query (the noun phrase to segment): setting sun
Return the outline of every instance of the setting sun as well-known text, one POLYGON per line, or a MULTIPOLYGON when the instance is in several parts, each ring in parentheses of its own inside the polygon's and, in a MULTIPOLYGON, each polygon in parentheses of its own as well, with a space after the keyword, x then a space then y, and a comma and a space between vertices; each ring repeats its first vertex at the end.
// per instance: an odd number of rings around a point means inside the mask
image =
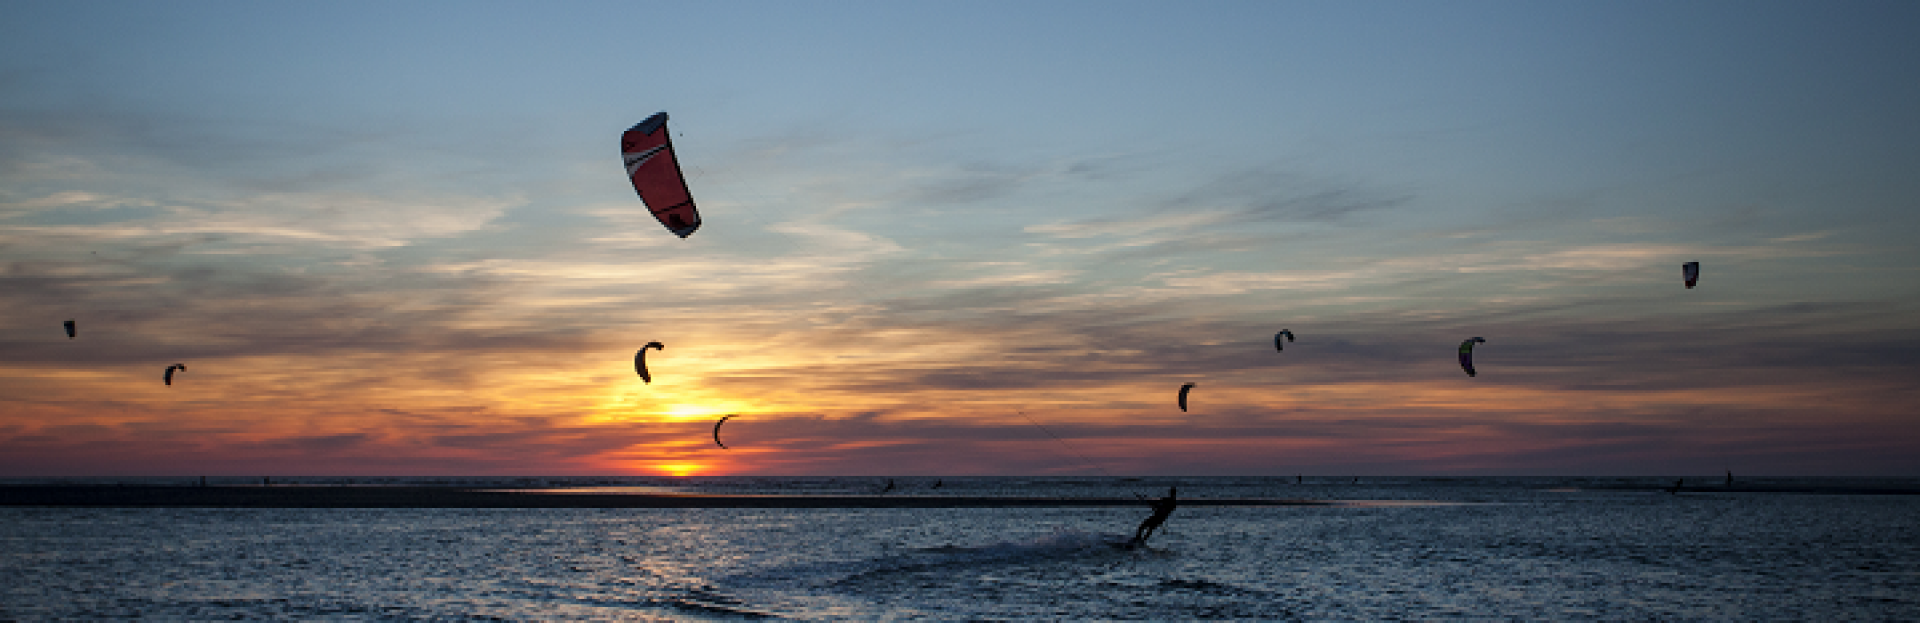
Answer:
POLYGON ((699 475, 699 473, 705 470, 705 465, 689 463, 668 463, 664 464, 655 464, 654 468, 665 475, 680 477, 699 475))

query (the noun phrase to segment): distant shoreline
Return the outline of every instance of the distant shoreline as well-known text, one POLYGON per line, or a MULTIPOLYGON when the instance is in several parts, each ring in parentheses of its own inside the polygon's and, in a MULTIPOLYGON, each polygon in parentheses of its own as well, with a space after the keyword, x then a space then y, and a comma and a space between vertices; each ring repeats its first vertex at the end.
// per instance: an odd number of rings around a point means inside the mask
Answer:
MULTIPOLYGON (((761 495, 592 491, 575 486, 546 488, 525 486, 302 484, 193 486, 192 485, 124 484, 26 484, 0 485, 0 507, 113 507, 254 508, 752 508, 820 509, 1145 507, 1147 500, 1127 498, 917 495, 913 493, 761 495)), ((1920 495, 1920 488, 1905 487, 1722 485, 1714 484, 1682 486, 1680 495, 1714 494, 1920 495)), ((1181 500, 1182 506, 1265 507, 1296 506, 1379 506, 1367 500, 1194 497, 1181 500)), ((1565 491, 1666 493, 1667 487, 1623 484, 1586 484, 1565 491)))
MULTIPOLYGON (((1920 495, 1920 489, 1901 488, 1833 486, 1782 486, 1737 484, 1732 486, 1725 486, 1708 480, 1706 484, 1682 484, 1677 493, 1737 493, 1748 494, 1757 493, 1842 495, 1920 495)), ((1586 491, 1666 491, 1668 487, 1651 487, 1643 485, 1583 485, 1575 488, 1586 491)))
MULTIPOLYGON (((1147 501, 1121 498, 1050 498, 883 495, 822 496, 818 495, 740 495, 543 492, 535 490, 504 491, 494 488, 398 486, 272 486, 0 485, 0 506, 79 507, 310 508, 847 508, 879 508, 1144 507, 1147 501)), ((1337 501, 1288 499, 1182 499, 1182 506, 1334 506, 1337 501)))

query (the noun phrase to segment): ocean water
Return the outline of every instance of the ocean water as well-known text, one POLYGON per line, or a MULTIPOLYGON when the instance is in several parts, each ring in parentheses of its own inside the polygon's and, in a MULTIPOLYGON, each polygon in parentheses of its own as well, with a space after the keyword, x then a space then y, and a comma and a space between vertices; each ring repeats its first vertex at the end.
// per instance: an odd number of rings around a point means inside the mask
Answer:
MULTIPOLYGON (((0 507, 0 620, 53 620, 131 617, 184 620, 310 618, 346 620, 493 619, 518 620, 692 620, 758 618, 875 620, 1144 619, 1358 620, 1456 618, 1651 620, 1920 620, 1920 495, 1718 492, 1716 482, 1672 496, 1654 479, 1309 479, 1211 478, 1142 480, 978 478, 897 480, 891 495, 1122 497, 1157 495, 1177 483, 1183 498, 1292 498, 1340 502, 1323 506, 1181 507, 1147 548, 1118 548, 1148 511, 1131 507, 911 509, 147 509, 0 507)), ((353 485, 440 484, 742 494, 869 495, 884 487, 885 479, 867 478, 559 479, 354 479, 353 485)), ((1754 480, 1779 490, 1844 491, 1878 487, 1918 489, 1913 481, 1754 480)), ((343 485, 347 479, 276 479, 277 484, 343 485)))

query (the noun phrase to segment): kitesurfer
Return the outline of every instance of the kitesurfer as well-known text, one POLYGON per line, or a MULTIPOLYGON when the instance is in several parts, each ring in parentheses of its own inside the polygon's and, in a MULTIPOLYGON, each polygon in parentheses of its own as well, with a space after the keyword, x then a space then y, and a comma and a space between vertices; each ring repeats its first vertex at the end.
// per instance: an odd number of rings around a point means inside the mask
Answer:
POLYGON ((1152 503, 1153 512, 1137 529, 1131 545, 1143 545, 1155 530, 1161 526, 1177 506, 1177 487, 1170 487, 1168 495, 1152 503))

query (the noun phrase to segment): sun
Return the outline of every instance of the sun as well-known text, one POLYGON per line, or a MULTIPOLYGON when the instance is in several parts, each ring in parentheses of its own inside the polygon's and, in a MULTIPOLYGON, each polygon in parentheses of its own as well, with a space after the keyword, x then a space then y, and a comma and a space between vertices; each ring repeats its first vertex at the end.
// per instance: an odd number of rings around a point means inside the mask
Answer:
POLYGON ((664 463, 653 466, 658 470, 669 476, 682 477, 696 475, 701 471, 705 469, 705 465, 690 463, 664 463))

